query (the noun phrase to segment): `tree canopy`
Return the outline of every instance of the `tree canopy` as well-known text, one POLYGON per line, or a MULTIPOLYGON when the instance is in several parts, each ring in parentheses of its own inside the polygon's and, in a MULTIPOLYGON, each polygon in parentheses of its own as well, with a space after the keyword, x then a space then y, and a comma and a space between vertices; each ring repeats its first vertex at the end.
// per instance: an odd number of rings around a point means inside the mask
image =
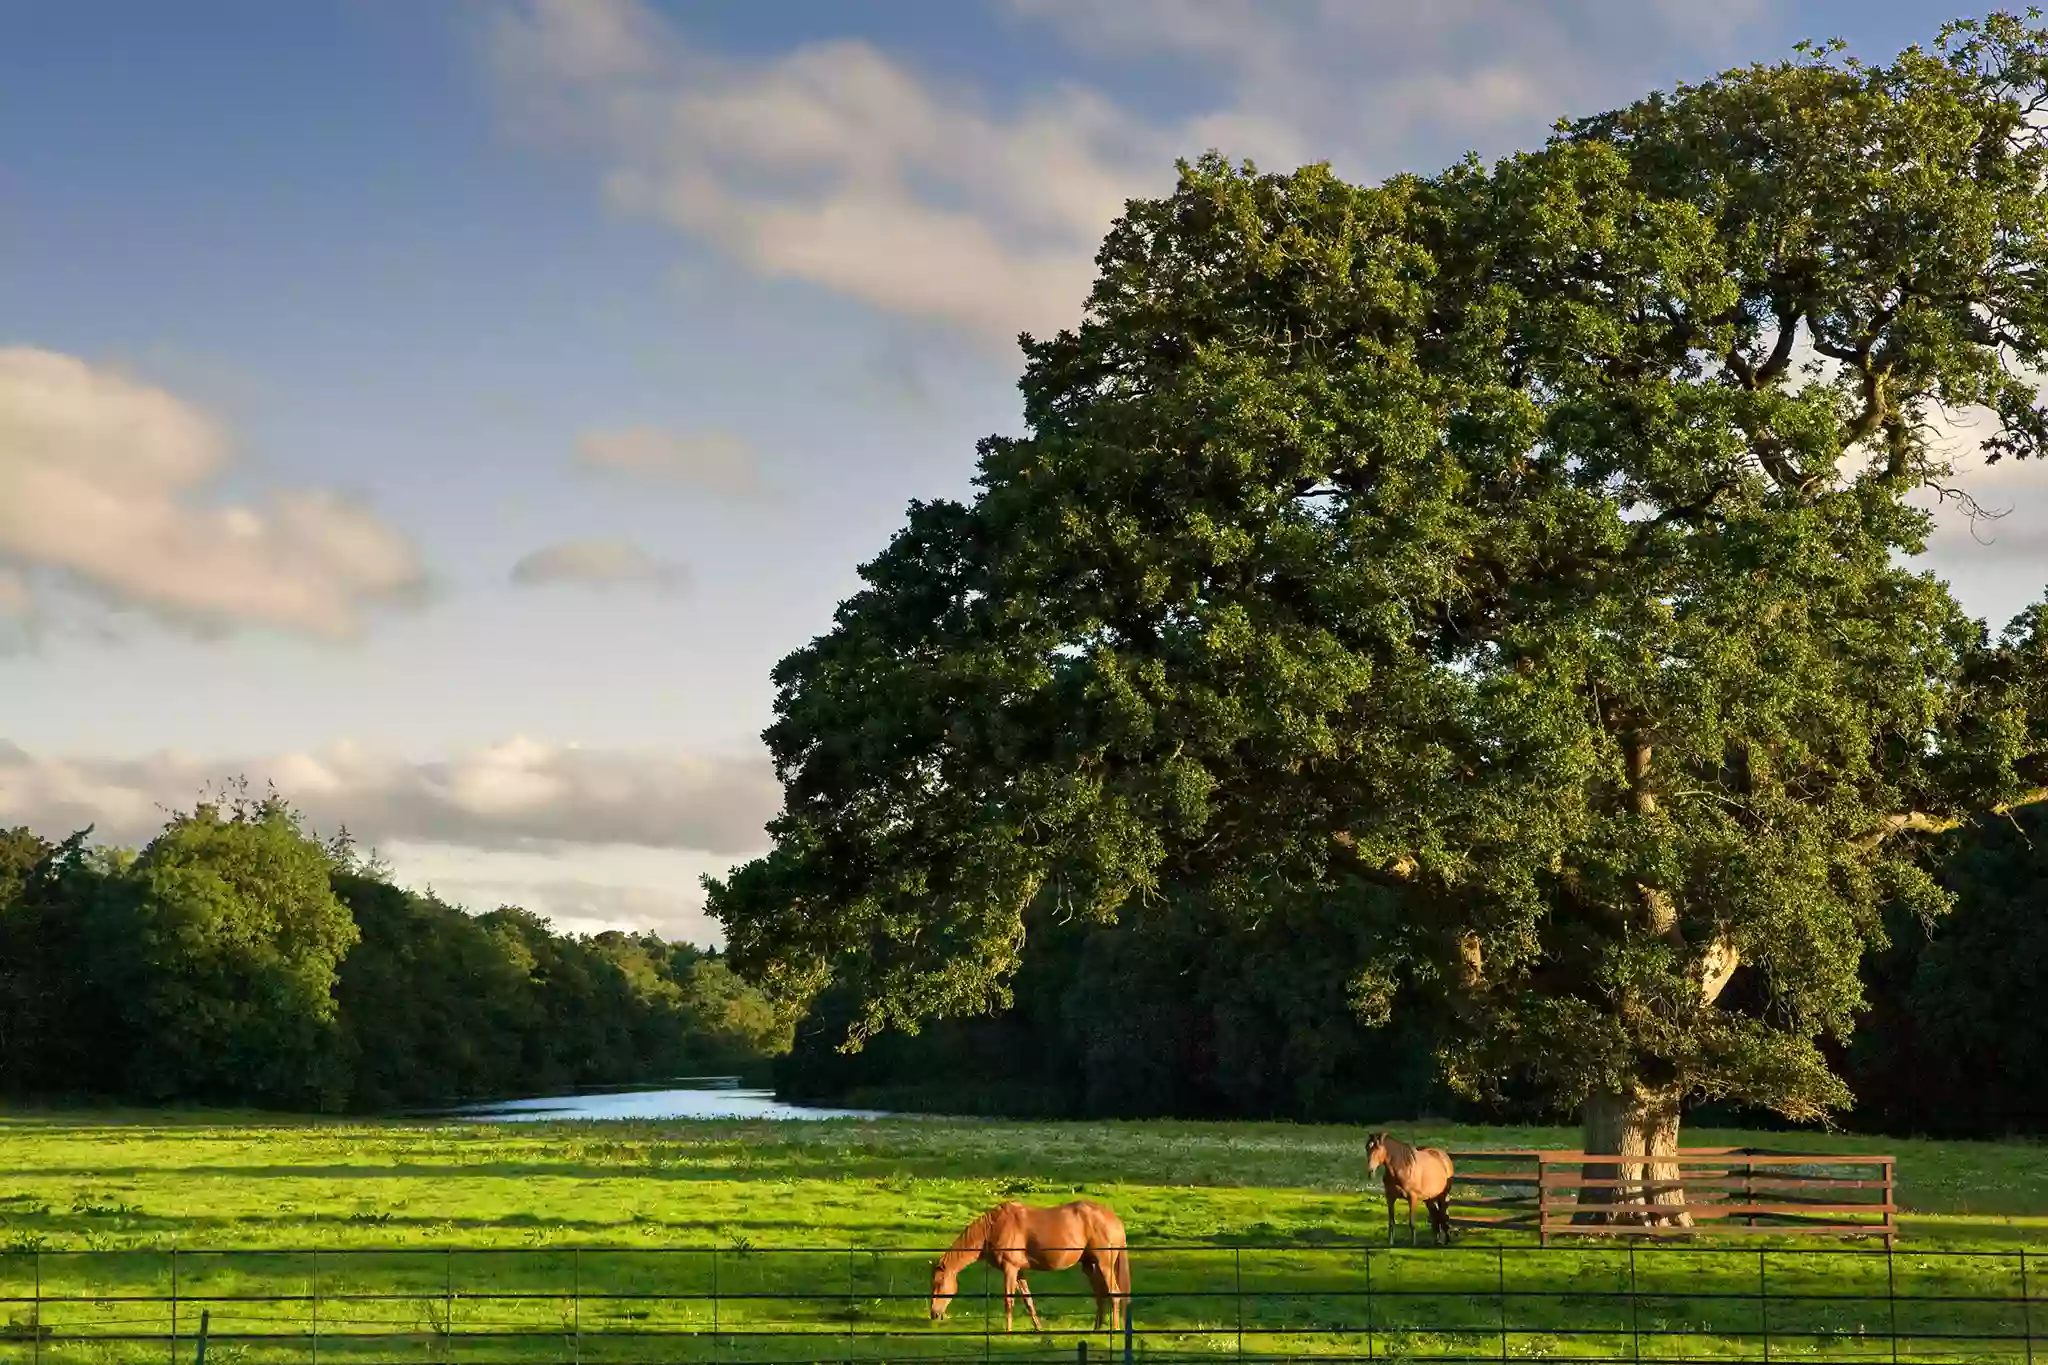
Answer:
POLYGON ((477 915, 399 885, 345 835, 321 844, 282 800, 242 793, 207 801, 173 817, 141 852, 91 845, 89 829, 54 843, 26 829, 0 830, 0 1094, 47 1098, 88 1097, 374 1111, 756 1068, 790 1046, 791 1020, 733 974, 718 954, 647 934, 567 935, 517 906, 477 915))
POLYGON ((1004 1005, 1031 917, 1107 922, 1190 902, 1251 925, 1306 903, 1373 928, 1348 971, 1347 1008, 1378 1023, 1407 988, 1427 989, 1456 1011, 1441 1065, 1472 1096, 1522 1084, 1583 1113, 1598 1151, 1668 1147, 1683 1099, 1711 1096, 1815 1119, 1849 1101, 1816 1042, 1846 1036, 1862 1001, 1859 961, 1884 938, 1884 907, 1932 918, 1949 898, 1912 852, 1915 839, 2036 791, 2043 645, 2037 612, 1994 640, 1935 577, 1914 570, 1942 498, 1972 508, 1948 412, 1982 408, 1996 419, 1972 459, 2035 458, 2048 442, 2036 381, 2048 348, 2047 29, 2001 14, 1874 66, 1825 45, 1560 127, 1541 151, 1358 187, 1318 165, 1278 175, 1204 156, 1164 199, 1132 201, 1104 241, 1082 324, 1023 344, 1025 436, 982 441, 974 501, 917 503, 826 634, 781 662, 769 744, 786 791, 771 853, 708 885, 737 964, 788 998, 849 997, 847 1041, 1004 1005))

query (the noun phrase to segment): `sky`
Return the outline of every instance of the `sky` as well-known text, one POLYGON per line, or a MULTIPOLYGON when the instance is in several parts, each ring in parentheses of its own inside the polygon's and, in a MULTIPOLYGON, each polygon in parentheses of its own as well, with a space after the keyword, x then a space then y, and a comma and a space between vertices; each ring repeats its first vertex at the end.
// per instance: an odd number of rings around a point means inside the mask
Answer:
MULTIPOLYGON (((0 6, 0 822, 135 844, 230 777, 274 785, 324 833, 346 824, 409 882, 477 910, 516 902, 576 932, 622 926, 715 943, 697 879, 759 852, 779 795, 758 735, 772 716, 774 661, 821 632, 914 498, 968 495, 977 438, 1020 430, 1017 338, 1076 320, 1098 242, 1126 198, 1170 189, 1174 161, 1211 148, 1276 169, 1324 159, 1355 181, 1538 145, 1551 123, 1832 36, 1873 60, 1933 37, 1955 0, 756 0, 22 0, 0 6)), ((1970 486, 2007 518, 1988 531, 1946 516, 1928 562, 1994 627, 2040 595, 2048 573, 2043 476, 2001 466, 1970 486)))

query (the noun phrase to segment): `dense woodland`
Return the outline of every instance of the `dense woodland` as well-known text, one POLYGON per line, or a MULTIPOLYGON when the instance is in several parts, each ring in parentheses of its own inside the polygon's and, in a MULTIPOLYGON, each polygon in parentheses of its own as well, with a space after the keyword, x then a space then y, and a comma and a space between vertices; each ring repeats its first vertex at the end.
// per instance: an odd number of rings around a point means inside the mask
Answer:
MULTIPOLYGON (((1369 931, 1337 914, 1280 917, 1246 929, 1177 902, 1154 916, 1110 926, 1034 924, 1015 982, 1015 1006, 988 1018, 935 1021, 916 1035, 888 1032, 851 1055, 838 1049, 852 1011, 842 991, 827 991, 797 1027, 795 1048, 775 1064, 786 1097, 890 1107, 1047 1116, 1265 1117, 1365 1122, 1412 1116, 1534 1120, 1552 1117, 1530 1094, 1479 1105, 1444 1085, 1435 1053, 1456 1021, 1416 1000, 1397 1009, 1387 1027, 1368 1028, 1347 1007, 1345 965, 1370 955, 1369 931)), ((2048 1133, 2048 1012, 2039 1007, 2048 986, 2048 809, 2028 808, 1948 834, 1928 851, 1936 876, 1956 897, 1953 910, 1929 924, 1903 904, 1889 907, 1886 945, 1864 961, 1865 1008, 1849 1043, 1829 1049, 1856 1098, 1838 1122, 1863 1131, 1985 1137, 2048 1133)), ((1693 1112, 1756 1127, 1778 1122, 1769 1112, 1722 1108, 1693 1112)))
MULTIPOLYGON (((1246 926, 1183 898, 1114 926, 1034 922, 1009 1010, 880 1036, 857 1054, 838 1050, 852 1009, 841 991, 826 991, 794 1029, 715 953, 648 935, 565 936, 518 907, 474 914, 399 885, 343 838, 320 843, 278 802, 200 805, 139 852, 16 830, 0 833, 0 1092, 14 1097, 373 1111, 772 1066, 785 1097, 905 1108, 1034 1116, 1232 1116, 1357 1122, 1411 1115, 1530 1119, 1543 1111, 1531 1097, 1476 1104, 1444 1086, 1435 1055, 1456 1022, 1418 997, 1372 1028, 1349 1006, 1348 965, 1371 956, 1375 926, 1336 910, 1303 910, 1246 926)), ((1932 871, 1956 895, 1955 909, 1928 925, 1904 906, 1891 907, 1887 945, 1865 961, 1866 1013, 1838 1060, 1858 1099, 1844 1119, 1852 1127, 1968 1136, 2048 1132, 2048 1096, 2027 1078, 2048 1074, 2048 1016, 2037 1005, 2048 978, 2048 808, 2029 808, 1949 834, 1927 850, 1932 871)))
POLYGON ((477 915, 401 886, 343 836, 321 843, 281 801, 237 799, 197 805, 139 851, 93 844, 87 831, 54 841, 22 828, 0 833, 0 1094, 38 1099, 253 1105, 293 1109, 376 1111, 750 1069, 787 1045, 789 1026, 715 954, 648 935, 563 936, 540 917, 510 906, 477 915))

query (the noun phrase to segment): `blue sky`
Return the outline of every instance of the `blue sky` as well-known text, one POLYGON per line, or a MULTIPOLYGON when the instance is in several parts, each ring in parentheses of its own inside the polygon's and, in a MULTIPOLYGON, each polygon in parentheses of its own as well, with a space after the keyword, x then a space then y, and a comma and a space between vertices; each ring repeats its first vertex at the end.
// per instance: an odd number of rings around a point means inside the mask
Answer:
MULTIPOLYGON (((324 0, 68 0, 0 7, 0 823, 83 824, 132 840, 221 776, 273 779, 323 825, 347 819, 408 875, 478 907, 516 899, 579 929, 624 922, 704 938, 695 876, 753 851, 776 796, 759 747, 774 660, 817 632, 913 498, 964 493, 978 436, 1016 428, 1014 332, 1056 326, 1076 313, 1094 245, 1122 197, 1170 184, 1172 158, 1211 146, 1273 164, 1325 158, 1358 179, 1534 144, 1552 120, 1830 35, 1875 58, 1934 35, 1948 4, 1642 0, 1298 0, 886 0, 882 3, 324 0)), ((1989 500, 2019 509, 1989 550, 1951 529, 1934 559, 1974 609, 2000 620, 2040 593, 2045 545, 2022 525, 2036 495, 2028 475, 2003 475, 1989 500)))

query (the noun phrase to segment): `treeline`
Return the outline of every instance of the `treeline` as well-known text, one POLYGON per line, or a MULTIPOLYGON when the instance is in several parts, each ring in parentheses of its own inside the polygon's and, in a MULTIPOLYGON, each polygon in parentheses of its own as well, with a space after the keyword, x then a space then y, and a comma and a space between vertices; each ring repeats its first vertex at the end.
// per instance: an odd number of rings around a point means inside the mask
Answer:
POLYGON ((0 830, 0 1092, 12 1097, 247 1105, 328 1111, 376 1111, 754 1068, 788 1045, 789 1026, 714 953, 647 935, 563 936, 536 915, 512 906, 477 915, 398 885, 344 835, 323 844, 282 801, 235 797, 177 815, 140 851, 92 844, 88 830, 54 842, 26 829, 0 830))
POLYGON ((784 1098, 844 1102, 888 1108, 1054 1117, 1237 1117, 1362 1122, 1413 1112, 1484 1120, 1516 1111, 1475 1107, 1453 1097, 1441 1082, 1433 1049, 1448 1024, 1420 999, 1397 1000, 1390 1024, 1374 1029, 1359 1022, 1354 977, 1373 946, 1374 925, 1310 901, 1292 905, 1249 927, 1195 897, 1168 897, 1110 927, 1064 921, 1052 908, 1034 907, 1010 1009, 989 1018, 938 1021, 913 1034, 882 1032, 855 1054, 839 1052, 855 1003, 842 987, 828 988, 797 1026, 794 1049, 775 1063, 775 1080, 784 1098))
MULTIPOLYGON (((1454 1098, 1438 1078, 1434 1050, 1456 1025, 1415 1000, 1397 1000, 1387 1027, 1364 1027, 1349 999, 1351 966, 1367 958, 1373 926, 1302 909, 1243 929, 1183 898, 1112 927, 1033 923, 1010 1009, 992 1018, 938 1021, 914 1036, 883 1034, 856 1055, 838 1052, 853 1007, 842 992, 828 990, 797 1025, 794 1049, 775 1064, 786 1097, 902 1108, 1045 1116, 1229 1116, 1356 1122, 1419 1114, 1478 1120, 1540 1117, 1536 1107, 1483 1109, 1454 1098)), ((1850 1045, 1831 1057, 1857 1096, 1844 1124, 1864 1130, 1960 1137, 2048 1133, 2048 916, 2048 809, 2029 807, 1947 834, 1929 850, 1934 871, 1956 900, 1952 911, 1930 924, 1895 906, 1887 919, 1889 946, 1863 964, 1866 1012, 1850 1045)), ((1696 1116, 1760 1127, 1776 1121, 1766 1113, 1698 1110, 1696 1116)))

